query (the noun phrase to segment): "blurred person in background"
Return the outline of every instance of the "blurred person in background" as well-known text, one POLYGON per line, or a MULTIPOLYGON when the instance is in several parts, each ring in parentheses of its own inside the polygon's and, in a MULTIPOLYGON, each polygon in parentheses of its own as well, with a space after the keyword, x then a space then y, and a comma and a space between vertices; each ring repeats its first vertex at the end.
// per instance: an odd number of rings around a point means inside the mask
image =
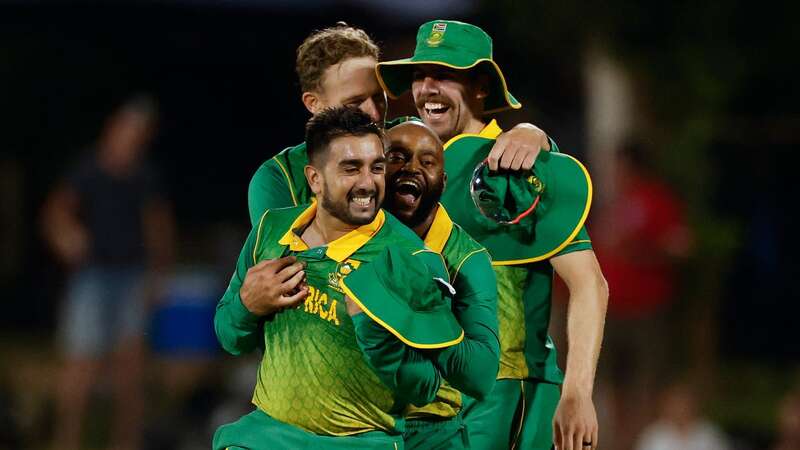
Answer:
POLYGON ((609 386, 613 431, 611 435, 615 447, 628 450, 642 427, 653 418, 649 406, 654 403, 659 374, 667 369, 665 361, 669 361, 669 316, 679 282, 675 265, 687 259, 692 243, 692 236, 684 217, 683 204, 671 188, 652 171, 647 163, 647 149, 642 142, 632 140, 617 153, 615 172, 615 194, 609 203, 599 210, 592 228, 595 246, 611 292, 601 374, 604 386, 609 386))
POLYGON ((718 427, 700 415, 698 400, 698 395, 689 384, 675 383, 664 390, 661 396, 659 418, 645 429, 635 446, 636 450, 726 450, 730 448, 726 437, 718 427))
POLYGON ((779 408, 778 425, 778 435, 775 444, 771 450, 796 450, 800 449, 800 389, 795 389, 784 398, 779 408))
POLYGON ((150 297, 156 292, 157 281, 171 260, 173 248, 173 222, 171 208, 162 193, 153 169, 145 160, 146 151, 155 133, 157 114, 155 103, 150 97, 140 96, 126 102, 108 118, 98 140, 49 195, 43 210, 42 232, 55 254, 70 270, 66 295, 59 319, 58 346, 63 362, 56 389, 57 416, 53 448, 70 450, 80 448, 82 424, 86 417, 92 387, 108 363, 116 407, 110 438, 114 449, 139 449, 144 406, 143 377, 145 358, 144 334, 150 297))

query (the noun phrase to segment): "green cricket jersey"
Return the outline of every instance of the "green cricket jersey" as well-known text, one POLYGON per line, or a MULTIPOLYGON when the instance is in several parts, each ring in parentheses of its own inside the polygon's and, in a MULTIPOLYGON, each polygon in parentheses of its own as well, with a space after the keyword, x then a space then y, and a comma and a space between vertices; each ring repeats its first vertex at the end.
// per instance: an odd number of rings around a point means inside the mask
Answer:
MULTIPOLYGON (((501 355, 498 379, 536 379, 559 383, 563 381, 563 374, 557 365, 556 349, 547 333, 550 319, 552 286, 554 273, 548 258, 576 251, 591 249, 591 242, 585 228, 580 228, 572 240, 550 254, 523 260, 492 262, 497 277, 498 295, 498 315, 501 355)), ((460 176, 448 167, 448 160, 453 160, 452 152, 489 152, 494 139, 503 131, 493 119, 478 135, 491 140, 473 140, 468 144, 460 139, 475 134, 462 134, 454 137, 445 144, 445 169, 451 179, 460 176), (458 142, 458 150, 452 150, 458 142)), ((455 206, 455 195, 445 190, 442 202, 456 219, 462 211, 452 210, 455 206)), ((557 146, 551 140, 551 151, 558 151, 557 146)), ((488 248, 490 255, 493 249, 488 248)))
MULTIPOLYGON (((496 285, 487 252, 460 227, 452 221, 441 206, 425 240, 427 246, 442 254, 456 290, 454 301, 454 313, 464 329, 465 337, 462 342, 438 354, 436 363, 450 384, 445 383, 437 395, 436 401, 422 408, 409 405, 407 412, 408 418, 421 418, 434 416, 443 418, 456 416, 461 406, 461 392, 480 399, 491 389, 493 377, 497 372, 497 294, 496 285)), ((287 148, 261 165, 251 180, 248 195, 250 218, 256 223, 265 210, 308 202, 314 197, 307 184, 303 169, 308 163, 305 143, 287 148)))
POLYGON ((497 292, 495 279, 488 253, 459 226, 453 223, 443 206, 439 205, 433 222, 425 238, 425 243, 428 248, 442 255, 450 275, 450 280, 456 291, 453 303, 453 312, 465 331, 465 338, 461 343, 439 352, 436 362, 447 382, 442 385, 434 402, 421 408, 411 405, 407 408, 406 417, 412 419, 422 419, 434 417, 447 418, 455 416, 462 406, 461 392, 479 399, 487 395, 493 388, 499 361, 499 346, 497 326, 497 292))
POLYGON ((354 322, 361 322, 360 327, 373 323, 359 314, 352 319, 347 315, 340 280, 362 263, 371 261, 388 245, 393 245, 421 259, 437 277, 448 277, 441 256, 425 248, 423 241, 390 214, 380 211, 373 221, 324 246, 309 249, 299 236, 316 214, 316 201, 309 205, 267 211, 250 234, 240 255, 236 270, 227 290, 217 307, 215 329, 222 346, 231 354, 241 354, 259 347, 264 350, 252 401, 260 409, 275 419, 320 435, 343 436, 378 430, 390 433, 403 432, 402 410, 412 401, 421 404, 432 401, 441 384, 441 374, 430 359, 422 357, 415 348, 405 347, 396 360, 383 362, 392 365, 385 369, 397 375, 388 382, 380 379, 368 365, 357 343, 354 322), (305 271, 310 293, 300 308, 283 311, 266 320, 250 313, 242 304, 239 291, 248 269, 260 261, 293 254, 308 264, 305 271), (404 364, 414 369, 405 371, 404 364))

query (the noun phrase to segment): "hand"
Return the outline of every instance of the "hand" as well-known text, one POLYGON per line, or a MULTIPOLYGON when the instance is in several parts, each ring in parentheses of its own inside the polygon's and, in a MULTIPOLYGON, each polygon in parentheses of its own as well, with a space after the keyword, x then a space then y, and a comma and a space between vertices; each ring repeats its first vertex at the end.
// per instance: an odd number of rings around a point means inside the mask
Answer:
POLYGON ((347 313, 351 317, 358 314, 363 312, 359 305, 352 300, 349 296, 345 295, 345 300, 347 313))
POLYGON ((553 433, 556 450, 597 450, 598 438, 598 424, 595 409, 590 396, 586 395, 568 395, 562 395, 555 414, 553 426, 553 433), (591 445, 582 445, 585 443, 591 443, 591 445))
POLYGON ((296 261, 294 255, 281 258, 262 261, 248 270, 240 291, 240 296, 244 305, 251 313, 261 316, 266 316, 279 312, 284 309, 296 306, 303 301, 308 294, 308 288, 305 282, 304 264, 296 261))
POLYGON ((543 130, 529 123, 523 123, 516 126, 512 129, 498 136, 495 143, 488 156, 488 165, 490 170, 495 171, 499 168, 517 171, 531 169, 541 149, 550 150, 549 139, 543 130))

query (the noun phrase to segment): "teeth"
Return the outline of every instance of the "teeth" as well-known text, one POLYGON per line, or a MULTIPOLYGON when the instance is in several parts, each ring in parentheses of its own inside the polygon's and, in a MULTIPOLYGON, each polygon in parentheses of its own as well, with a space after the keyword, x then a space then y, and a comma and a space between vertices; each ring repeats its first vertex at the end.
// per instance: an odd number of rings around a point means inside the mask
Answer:
POLYGON ((429 110, 440 109, 446 108, 447 106, 441 103, 427 102, 424 104, 425 108, 429 110))
POLYGON ((416 182, 411 181, 409 180, 399 181, 398 185, 402 186, 407 185, 415 187, 415 188, 418 187, 416 182))
POLYGON ((353 202, 357 204, 359 206, 369 206, 369 205, 371 201, 371 197, 353 197, 353 202))

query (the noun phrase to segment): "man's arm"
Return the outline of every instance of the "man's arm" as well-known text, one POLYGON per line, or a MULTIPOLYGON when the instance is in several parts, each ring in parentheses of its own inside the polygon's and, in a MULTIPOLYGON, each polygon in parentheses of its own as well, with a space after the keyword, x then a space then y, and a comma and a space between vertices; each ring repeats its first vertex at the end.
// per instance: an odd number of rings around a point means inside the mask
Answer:
POLYGON ((593 251, 589 250, 582 250, 556 256, 550 260, 555 271, 564 281, 569 291, 569 298, 567 328, 568 348, 565 380, 562 389, 562 395, 554 418, 554 438, 558 449, 577 450, 588 448, 583 446, 583 442, 591 442, 591 449, 597 448, 598 432, 597 418, 592 399, 594 377, 601 344, 608 298, 608 287, 593 251))
POLYGON ((217 306, 214 320, 215 330, 219 341, 224 349, 234 355, 238 355, 251 352, 261 344, 261 324, 263 320, 285 308, 293 306, 302 301, 308 293, 308 288, 303 284, 304 274, 301 263, 297 263, 294 257, 288 257, 272 260, 266 260, 254 265, 253 252, 258 228, 254 228, 248 237, 238 259, 237 266, 227 289, 217 306))
POLYGON ((78 218, 79 196, 75 188, 64 182, 53 190, 45 202, 42 212, 42 234, 58 258, 67 265, 74 267, 83 262, 87 256, 90 244, 90 238, 86 229, 80 222, 78 218))
POLYGON ((498 168, 516 170, 527 170, 532 168, 541 149, 551 150, 550 141, 545 132, 534 125, 529 123, 521 123, 510 130, 499 135, 487 158, 490 170, 498 170, 498 168))
POLYGON ((484 250, 468 256, 457 273, 453 274, 456 293, 454 300, 454 314, 464 330, 465 336, 462 342, 439 352, 435 361, 443 376, 451 385, 460 391, 478 400, 482 399, 491 391, 494 386, 499 368, 499 347, 497 309, 497 282, 488 255, 484 250))
POLYGON ((365 313, 352 310, 353 301, 348 301, 348 312, 352 314, 352 318, 356 333, 357 341, 370 366, 382 382, 391 389, 399 400, 418 406, 423 406, 433 401, 442 381, 441 375, 431 360, 403 343, 381 326, 368 317, 365 313))
POLYGON ((257 226, 260 219, 264 212, 270 209, 297 206, 287 177, 275 158, 271 158, 260 166, 251 179, 248 189, 248 206, 251 223, 253 227, 257 226))

